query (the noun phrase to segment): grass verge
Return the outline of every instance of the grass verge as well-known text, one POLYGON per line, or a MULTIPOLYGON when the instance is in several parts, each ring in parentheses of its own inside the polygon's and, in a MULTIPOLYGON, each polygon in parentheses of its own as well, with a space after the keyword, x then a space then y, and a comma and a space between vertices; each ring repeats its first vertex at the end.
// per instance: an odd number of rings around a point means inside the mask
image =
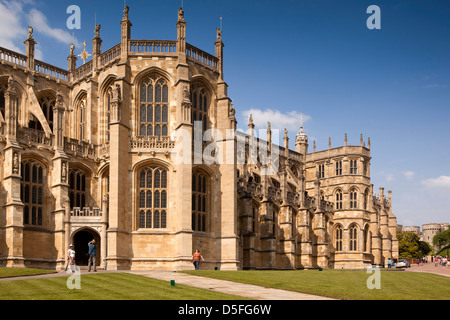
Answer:
POLYGON ((368 278, 372 275, 365 271, 329 270, 267 271, 184 271, 187 273, 195 275, 263 286, 341 299, 357 300, 450 300, 450 278, 432 274, 412 272, 380 272, 380 289, 369 289, 367 285, 368 278))
POLYGON ((16 277, 23 276, 27 276, 43 274, 55 273, 56 271, 42 269, 28 268, 12 268, 0 267, 0 278, 16 277))
POLYGON ((123 273, 112 273, 110 274, 103 274, 81 275, 80 281, 81 289, 69 289, 67 286, 68 276, 38 279, 7 281, 0 282, 0 300, 239 300, 244 298, 176 284, 175 286, 171 286, 169 282, 152 279, 142 276, 123 273))

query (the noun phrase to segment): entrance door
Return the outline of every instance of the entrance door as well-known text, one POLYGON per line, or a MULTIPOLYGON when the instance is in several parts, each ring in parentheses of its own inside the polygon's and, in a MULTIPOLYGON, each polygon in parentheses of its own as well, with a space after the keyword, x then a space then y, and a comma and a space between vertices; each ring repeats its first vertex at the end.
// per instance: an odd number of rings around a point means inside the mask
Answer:
POLYGON ((74 241, 75 257, 76 265, 81 266, 88 266, 88 243, 94 239, 95 239, 97 247, 96 254, 96 258, 97 256, 96 262, 97 266, 100 265, 100 239, 99 235, 95 232, 88 229, 84 229, 77 232, 74 236, 74 241))

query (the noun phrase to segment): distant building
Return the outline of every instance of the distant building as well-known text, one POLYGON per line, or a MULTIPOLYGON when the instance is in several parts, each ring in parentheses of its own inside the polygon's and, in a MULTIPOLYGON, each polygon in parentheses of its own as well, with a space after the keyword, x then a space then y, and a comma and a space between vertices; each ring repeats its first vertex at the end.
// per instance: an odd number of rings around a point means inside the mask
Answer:
POLYGON ((436 252, 442 248, 441 246, 434 246, 433 241, 434 236, 438 234, 447 230, 450 224, 446 223, 429 223, 422 225, 422 229, 418 226, 407 226, 397 225, 398 232, 413 232, 420 237, 420 241, 424 241, 429 243, 433 248, 436 252))

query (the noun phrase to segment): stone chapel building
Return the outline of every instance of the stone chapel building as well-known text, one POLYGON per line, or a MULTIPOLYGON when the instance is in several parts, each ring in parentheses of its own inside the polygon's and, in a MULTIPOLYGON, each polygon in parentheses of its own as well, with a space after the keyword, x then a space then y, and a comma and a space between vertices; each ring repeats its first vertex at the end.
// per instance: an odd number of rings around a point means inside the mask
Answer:
MULTIPOLYGON (((68 244, 74 244, 79 266, 86 263, 87 242, 95 238, 98 245, 98 264, 111 270, 136 269, 192 270, 191 258, 194 248, 200 248, 206 260, 202 268, 227 270, 252 269, 361 268, 374 264, 383 266, 387 258, 397 258, 396 219, 391 208, 391 192, 386 196, 382 187, 376 197, 370 178, 370 140, 357 146, 346 145, 317 152, 308 153, 308 137, 301 127, 292 150, 285 134, 283 147, 272 143, 270 123, 266 142, 253 136, 254 124, 250 118, 248 134, 226 135, 236 129, 235 114, 223 75, 224 46, 219 28, 215 42, 215 55, 210 54, 186 42, 186 22, 181 7, 178 13, 176 40, 132 40, 128 6, 122 17, 120 43, 104 52, 98 24, 94 33, 92 59, 78 67, 73 45, 68 56, 68 71, 34 59, 35 40, 30 26, 25 55, 0 47, 0 265, 64 269, 68 244), (198 155, 190 143, 179 148, 179 133, 192 137, 210 130, 220 133, 211 138, 215 146, 210 153, 212 157, 231 154, 231 161, 210 164, 205 161, 174 161, 176 151, 191 160, 198 155), (270 162, 264 162, 258 155, 261 150, 270 157, 270 162), (274 161, 279 169, 267 174, 274 161)), ((208 142, 200 141, 200 154, 209 148, 208 142)))

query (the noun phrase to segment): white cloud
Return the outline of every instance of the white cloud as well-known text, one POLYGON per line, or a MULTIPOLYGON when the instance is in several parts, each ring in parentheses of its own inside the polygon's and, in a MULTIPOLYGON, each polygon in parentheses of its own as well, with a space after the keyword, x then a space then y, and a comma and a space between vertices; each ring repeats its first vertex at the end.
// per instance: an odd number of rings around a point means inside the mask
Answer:
POLYGON ((43 34, 51 38, 68 45, 72 43, 76 46, 80 46, 80 44, 73 36, 69 31, 58 28, 52 28, 49 24, 46 16, 42 12, 38 10, 33 8, 31 9, 28 17, 35 31, 43 34))
POLYGON ((443 188, 450 188, 450 176, 441 176, 437 178, 432 178, 421 181, 423 182, 421 183, 427 187, 432 188, 436 187, 443 188))
POLYGON ((268 123, 269 121, 271 124, 271 128, 279 130, 282 134, 285 128, 289 131, 297 133, 300 128, 300 123, 302 118, 304 124, 311 119, 311 117, 295 110, 283 113, 278 110, 268 109, 264 110, 258 109, 251 109, 249 110, 244 110, 242 113, 243 118, 246 119, 246 125, 248 122, 250 115, 252 115, 256 130, 267 129, 268 123))
MULTIPOLYGON (((54 40, 68 45, 73 42, 77 46, 81 46, 79 41, 72 36, 68 31, 57 28, 52 28, 49 24, 46 16, 40 11, 31 7, 35 4, 33 0, 0 0, 0 46, 24 54, 25 48, 23 42, 27 38, 28 30, 28 25, 32 25, 35 32, 43 34, 54 40)), ((42 49, 37 46, 35 53, 35 58, 39 60, 43 60, 44 56, 42 49)))
POLYGON ((379 173, 383 176, 384 176, 385 181, 390 182, 394 181, 394 174, 388 172, 382 171, 379 173))
POLYGON ((20 41, 17 41, 17 39, 22 39, 22 43, 26 39, 27 29, 21 19, 23 15, 23 1, 12 1, 0 0, 0 46, 4 47, 17 52, 24 53, 24 47, 20 41))
POLYGON ((411 171, 405 171, 407 172, 403 172, 404 177, 407 179, 411 179, 415 176, 415 172, 411 171))

